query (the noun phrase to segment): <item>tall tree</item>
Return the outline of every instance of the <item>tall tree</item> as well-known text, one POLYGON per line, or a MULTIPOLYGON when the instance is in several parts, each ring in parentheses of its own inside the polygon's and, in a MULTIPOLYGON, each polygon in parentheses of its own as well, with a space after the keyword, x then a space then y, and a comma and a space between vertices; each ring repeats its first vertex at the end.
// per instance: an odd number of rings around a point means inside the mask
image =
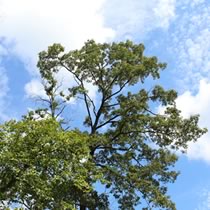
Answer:
MULTIPOLYGON (((151 209, 155 207, 170 209, 175 209, 175 205, 166 194, 167 190, 166 183, 175 181, 178 172, 171 170, 177 160, 174 150, 186 150, 188 142, 197 140, 206 130, 198 127, 198 116, 192 116, 188 119, 184 119, 180 116, 180 112, 176 107, 175 100, 178 94, 173 90, 164 90, 161 86, 157 85, 148 91, 143 85, 145 79, 149 78, 158 79, 161 70, 165 68, 166 64, 160 63, 156 57, 149 57, 144 55, 144 46, 141 44, 135 44, 130 41, 108 44, 98 44, 94 41, 90 40, 79 50, 73 50, 64 54, 64 48, 59 44, 55 44, 49 47, 48 50, 40 53, 38 65, 42 78, 49 81, 56 81, 56 73, 63 69, 72 74, 77 85, 73 87, 69 87, 66 98, 78 96, 83 99, 85 106, 87 115, 84 119, 84 124, 90 128, 89 135, 92 139, 90 146, 90 155, 94 160, 96 165, 101 171, 107 182, 105 186, 109 191, 118 201, 120 209, 134 209, 134 206, 146 199, 148 206, 144 209, 151 209), (97 100, 95 101, 91 98, 85 85, 89 83, 97 87, 97 100), (164 114, 155 113, 153 108, 155 101, 166 107, 164 114), (129 87, 134 85, 139 89, 135 93, 129 92, 129 87)), ((81 210, 85 209, 89 206, 85 202, 81 204, 81 210)))
MULTIPOLYGON (((73 205, 81 210, 109 209, 109 197, 113 196, 118 202, 119 209, 126 210, 133 210, 137 204, 141 204, 143 210, 158 208, 176 210, 175 205, 167 194, 167 184, 176 180, 178 173, 173 167, 178 157, 173 153, 177 150, 185 151, 189 142, 197 140, 206 130, 198 127, 198 116, 192 116, 187 119, 182 118, 180 111, 177 109, 175 101, 177 94, 174 90, 165 90, 159 85, 152 87, 148 90, 144 85, 145 79, 159 79, 160 71, 166 68, 166 64, 159 62, 157 58, 144 55, 144 46, 140 44, 135 44, 130 41, 107 44, 99 44, 90 39, 81 49, 64 53, 64 47, 59 44, 55 44, 39 54, 38 66, 42 78, 45 82, 45 90, 50 100, 47 100, 54 120, 59 116, 59 104, 67 102, 73 97, 83 101, 86 113, 83 121, 86 128, 86 138, 81 138, 79 146, 74 140, 69 139, 72 149, 66 150, 60 145, 64 150, 66 155, 78 154, 84 154, 78 146, 89 152, 85 157, 85 166, 77 165, 78 172, 69 171, 73 178, 79 173, 85 171, 86 176, 82 177, 82 186, 77 186, 80 190, 77 194, 78 198, 73 205), (71 74, 76 85, 67 87, 63 92, 57 87, 59 83, 57 75, 61 70, 71 74), (92 99, 87 87, 92 85, 97 91, 97 99, 92 99), (159 105, 166 106, 163 114, 156 112, 154 107, 159 105), (106 193, 102 193, 95 188, 96 183, 106 188, 106 193), (87 185, 90 190, 86 193, 83 183, 87 185), (130 90, 133 85, 134 92, 130 90), (80 143, 84 140, 84 146, 80 143), (95 176, 91 175, 94 171, 95 176)), ((64 190, 56 188, 62 195, 66 194, 71 197, 75 195, 74 186, 70 184, 64 190)), ((82 158, 77 158, 76 164, 80 162, 82 158)), ((63 131, 65 136, 71 131, 63 131)), ((56 160, 63 161, 59 155, 56 160)), ((54 136, 54 127, 50 138, 54 136)), ((8 138, 6 134, 2 139, 8 138)), ((36 138, 39 139, 38 131, 36 138)), ((47 208, 53 209, 49 205, 47 208)))

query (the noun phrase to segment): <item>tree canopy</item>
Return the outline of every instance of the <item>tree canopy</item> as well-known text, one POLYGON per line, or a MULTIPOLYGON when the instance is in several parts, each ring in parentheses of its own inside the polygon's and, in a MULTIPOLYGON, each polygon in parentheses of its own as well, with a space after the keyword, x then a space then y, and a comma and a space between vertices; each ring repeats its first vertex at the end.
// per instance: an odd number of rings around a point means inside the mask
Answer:
MULTIPOLYGON (((158 84, 148 90, 144 85, 145 79, 159 79, 160 71, 166 68, 166 64, 159 62, 156 57, 144 56, 144 44, 136 44, 130 41, 115 43, 110 43, 99 44, 89 39, 81 49, 65 53, 64 47, 59 44, 55 44, 39 54, 38 66, 43 83, 47 98, 43 99, 48 105, 48 109, 41 109, 36 112, 42 117, 40 113, 47 113, 51 116, 40 120, 28 117, 19 122, 11 121, 1 127, 0 175, 1 191, 1 200, 26 203, 27 209, 78 209, 82 210, 109 209, 109 197, 113 196, 118 202, 119 209, 125 210, 134 209, 137 204, 145 205, 142 209, 167 209, 176 210, 175 205, 167 194, 167 183, 174 182, 179 172, 175 171, 173 167, 177 160, 175 151, 180 150, 185 151, 189 142, 197 140, 206 130, 198 127, 198 115, 184 119, 175 104, 177 93, 173 90, 166 90, 158 84), (65 106, 72 106, 69 102, 73 98, 84 103, 86 114, 83 120, 86 131, 81 133, 82 124, 76 130, 64 129, 62 125, 61 115, 64 111, 65 106), (57 75, 61 71, 65 71, 71 75, 74 82, 74 86, 62 87, 57 75), (91 98, 88 88, 88 83, 98 91, 96 99, 91 98), (165 107, 164 114, 159 113, 153 108, 159 104, 165 107), (105 193, 95 188, 98 183, 106 189, 105 193), (130 91, 133 85, 136 91, 130 91)), ((69 117, 64 114, 63 118, 69 117)))
POLYGON ((92 187, 87 181, 90 175, 93 180, 99 180, 101 176, 100 172, 90 161, 86 161, 89 154, 88 136, 76 130, 72 131, 66 131, 62 130, 58 122, 51 118, 37 121, 27 118, 19 122, 15 121, 10 121, 1 127, 0 136, 1 140, 0 159, 0 195, 1 201, 7 201, 8 204, 16 202, 20 204, 25 208, 30 209, 74 209, 75 203, 79 203, 80 194, 91 193, 92 187))

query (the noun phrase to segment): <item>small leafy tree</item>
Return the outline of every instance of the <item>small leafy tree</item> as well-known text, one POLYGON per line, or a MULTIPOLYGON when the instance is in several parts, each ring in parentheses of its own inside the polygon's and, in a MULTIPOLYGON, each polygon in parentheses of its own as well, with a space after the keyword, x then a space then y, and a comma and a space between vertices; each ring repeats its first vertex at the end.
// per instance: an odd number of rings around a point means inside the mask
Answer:
MULTIPOLYGON (((48 141, 48 151, 52 151, 46 161, 42 155, 40 159, 43 176, 36 172, 28 177, 17 179, 20 181, 11 184, 11 192, 2 190, 2 196, 20 200, 24 198, 30 203, 35 201, 29 197, 23 197, 29 193, 37 196, 39 208, 62 209, 61 200, 68 203, 70 209, 76 208, 82 210, 109 209, 109 196, 112 195, 118 202, 119 209, 126 210, 132 210, 137 205, 146 203, 144 210, 157 208, 176 210, 175 205, 167 194, 167 184, 176 180, 178 173, 173 168, 177 158, 173 151, 180 150, 185 151, 189 142, 197 140, 206 130, 198 127, 198 115, 186 119, 182 118, 175 102, 177 94, 174 90, 165 90, 159 85, 155 86, 148 90, 143 85, 147 78, 159 79, 160 70, 165 68, 166 64, 160 63, 156 57, 149 57, 144 55, 144 46, 140 44, 135 44, 130 41, 107 44, 98 44, 91 39, 80 49, 65 53, 64 48, 59 44, 55 44, 39 54, 38 67, 43 80, 51 114, 54 121, 48 121, 57 126, 47 126, 46 121, 19 122, 29 133, 26 140, 20 135, 23 142, 18 151, 13 150, 10 158, 6 152, 8 140, 15 149, 18 142, 14 142, 20 129, 13 130, 19 123, 10 122, 3 126, 2 137, 2 149, 1 153, 2 161, 12 168, 8 180, 5 185, 9 184, 14 175, 18 177, 26 177, 13 170, 28 161, 31 157, 23 159, 13 163, 10 159, 16 154, 24 154, 26 145, 32 146, 34 139, 48 141), (84 102, 86 114, 83 121, 86 128, 85 136, 79 132, 62 130, 55 120, 63 110, 59 110, 59 105, 68 102, 72 97, 84 102), (66 71, 73 76, 76 85, 67 87, 64 91, 60 91, 57 75, 61 70, 66 71), (59 170, 54 172, 55 178, 63 173, 67 173, 66 179, 58 178, 64 186, 60 187, 53 182, 50 172, 44 172, 45 160, 48 167, 52 167, 54 163, 50 162, 54 159, 59 170), (30 183, 30 176, 36 176, 33 182, 35 186, 31 193, 29 188, 24 188, 24 193, 16 194, 17 190, 12 189, 24 186, 25 181, 30 183), (86 84, 92 84, 97 90, 97 100, 91 98, 86 84), (105 188, 107 193, 101 193, 93 188, 97 182, 105 188), (166 107, 163 114, 156 113, 154 105, 161 105, 166 107), (54 143, 58 139, 56 150, 61 152, 56 153, 52 152, 54 145, 51 140, 52 138, 54 143), (32 136, 33 130, 28 128, 35 123, 38 129, 32 136), (63 158, 66 162, 67 168, 59 168, 63 158), (47 193, 36 195, 44 185, 47 193), (59 140, 64 135, 65 143, 59 140), (86 162, 80 163, 84 156, 86 162), (136 92, 130 90, 133 85, 136 92), (77 170, 72 170, 73 163, 77 170), (42 176, 47 183, 43 183, 42 176), (74 161, 71 156, 76 156, 74 161), (7 129, 6 135, 4 129, 7 129)), ((46 151, 39 145, 35 154, 46 151)), ((4 180, 3 165, 0 180, 4 180)), ((32 170, 35 163, 30 163, 32 170)))
MULTIPOLYGON (((89 194, 93 192, 92 186, 87 181, 90 176, 92 180, 100 180, 101 174, 90 159, 86 161, 89 155, 88 136, 77 131, 63 131, 57 121, 52 118, 37 121, 28 117, 20 121, 10 121, 0 127, 0 201, 6 201, 7 205, 14 203, 21 205, 25 209, 75 209, 77 205, 81 202, 82 198, 85 194, 89 194)), ((3 207, 5 207, 5 202, 3 202, 3 207)))

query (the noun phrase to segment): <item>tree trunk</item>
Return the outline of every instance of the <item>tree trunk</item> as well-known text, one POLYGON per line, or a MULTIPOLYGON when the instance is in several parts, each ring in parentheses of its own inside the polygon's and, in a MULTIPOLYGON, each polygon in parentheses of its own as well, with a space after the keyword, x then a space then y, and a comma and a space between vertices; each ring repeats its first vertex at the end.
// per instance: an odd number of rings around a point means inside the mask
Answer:
POLYGON ((82 205, 80 205, 80 210, 86 210, 86 206, 82 205))

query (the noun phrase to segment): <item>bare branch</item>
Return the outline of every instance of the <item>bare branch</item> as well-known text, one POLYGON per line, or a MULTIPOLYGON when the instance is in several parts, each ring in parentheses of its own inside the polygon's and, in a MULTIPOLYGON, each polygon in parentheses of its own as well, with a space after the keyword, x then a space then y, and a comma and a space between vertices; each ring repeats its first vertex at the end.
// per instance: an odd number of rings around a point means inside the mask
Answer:
POLYGON ((64 105, 61 109, 56 115, 55 118, 57 119, 63 112, 66 107, 66 105, 64 105))
POLYGON ((105 105, 104 107, 108 108, 120 105, 119 103, 117 103, 113 104, 105 105))
POLYGON ((145 110, 151 114, 157 116, 158 116, 160 115, 153 112, 145 107, 143 107, 144 109, 145 110))
POLYGON ((115 115, 115 116, 111 118, 105 122, 97 126, 96 129, 98 129, 104 126, 109 123, 113 123, 111 122, 118 117, 120 117, 120 115, 115 115))

